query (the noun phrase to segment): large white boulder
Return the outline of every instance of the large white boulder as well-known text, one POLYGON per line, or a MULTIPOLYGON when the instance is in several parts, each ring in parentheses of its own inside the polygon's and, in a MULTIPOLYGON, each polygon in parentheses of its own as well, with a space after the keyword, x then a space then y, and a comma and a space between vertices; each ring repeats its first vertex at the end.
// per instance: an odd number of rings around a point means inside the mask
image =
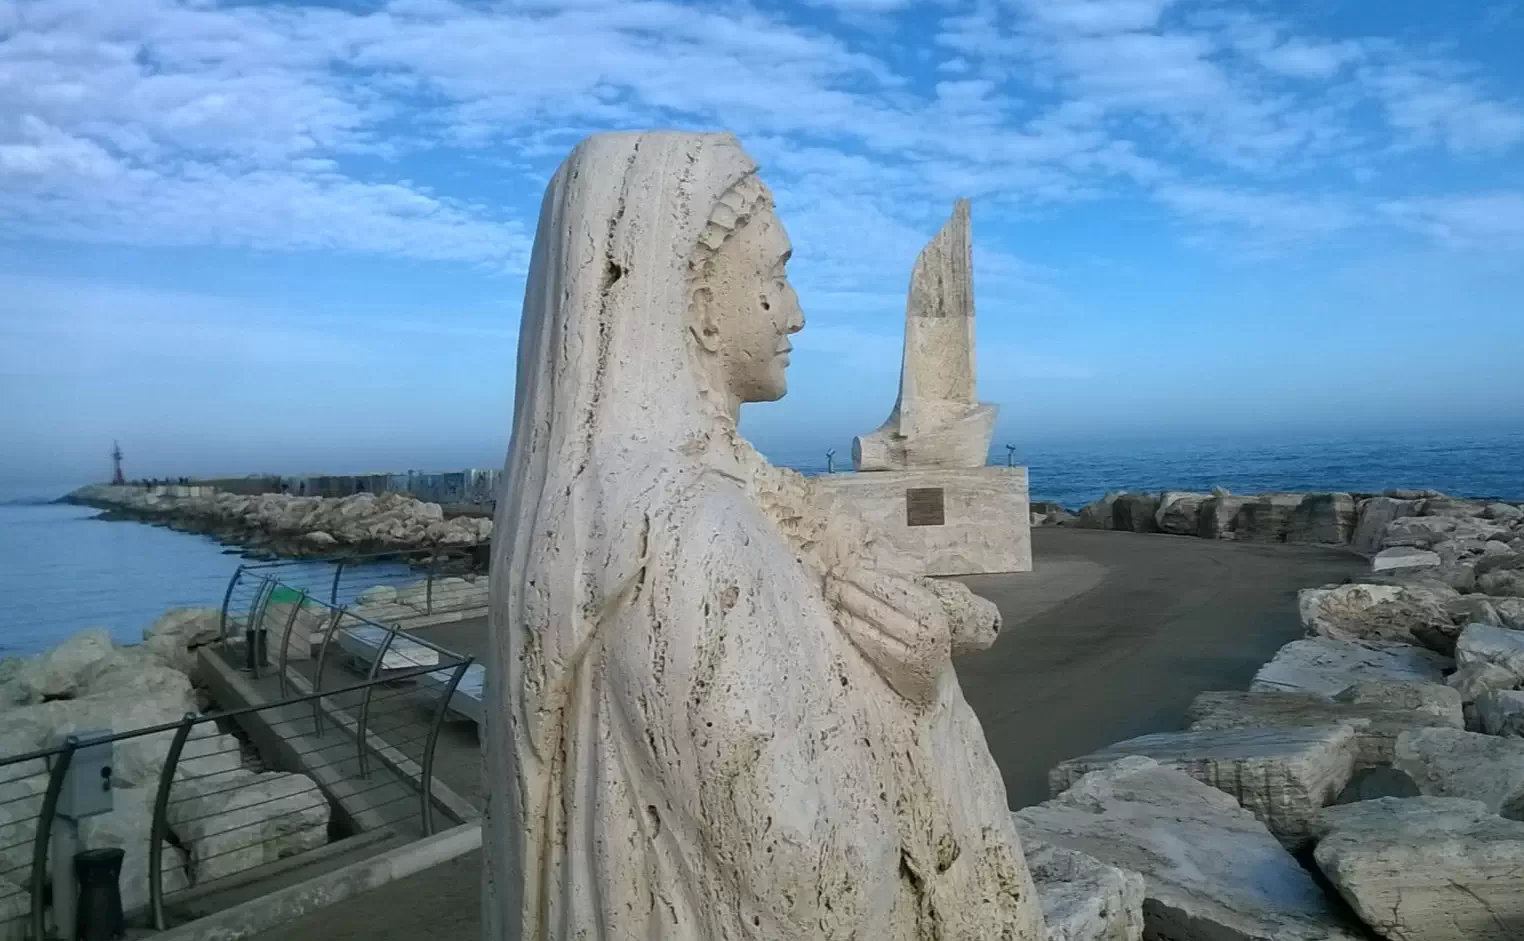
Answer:
POLYGON ((1474 703, 1489 691, 1514 689, 1520 684, 1519 678, 1509 670, 1491 663, 1476 663, 1459 668, 1446 679, 1446 684, 1457 691, 1465 703, 1474 703))
POLYGON ((1347 723, 1320 726, 1220 729, 1146 735, 1120 742, 1081 757, 1062 762, 1050 772, 1050 791, 1058 795, 1084 776, 1130 756, 1146 757, 1232 795, 1242 806, 1256 814, 1283 842, 1294 849, 1306 842, 1312 817, 1338 795, 1352 777, 1355 765, 1355 727, 1347 723))
MULTIPOLYGON (((14 708, 5 714, 3 741, 9 753, 45 748, 58 743, 71 733, 101 729, 122 732, 176 722, 197 709, 193 691, 185 675, 166 666, 144 647, 118 648, 94 662, 83 678, 74 684, 77 695, 14 708)), ((113 771, 115 784, 124 787, 144 786, 157 780, 173 736, 171 730, 118 742, 114 746, 113 771)))
POLYGON ((180 846, 187 848, 192 881, 198 884, 326 845, 330 811, 328 800, 314 782, 302 774, 240 772, 184 782, 173 787, 167 813, 169 827, 180 846))
POLYGON ((1466 626, 1457 639, 1455 658, 1458 669, 1475 665, 1490 664, 1505 669, 1520 681, 1524 681, 1524 632, 1482 624, 1472 624, 1466 626))
POLYGON ((1524 519, 1524 510, 1517 506, 1505 503, 1490 503, 1485 507, 1484 514, 1487 518, 1501 522, 1517 522, 1524 519))
POLYGON ((395 586, 387 585, 376 585, 365 589, 357 595, 356 602, 359 606, 386 604, 396 601, 398 590, 395 586))
POLYGON ((1151 493, 1125 493, 1118 497, 1113 506, 1113 515, 1114 527, 1118 530, 1140 533, 1152 533, 1158 531, 1157 516, 1160 504, 1159 496, 1151 493))
POLYGON ((1355 683, 1369 681, 1444 682, 1444 670, 1451 665, 1450 659, 1432 651, 1411 646, 1369 642, 1361 643, 1325 637, 1312 637, 1285 644, 1273 658, 1255 674, 1251 689, 1263 691, 1304 691, 1332 697, 1355 683))
POLYGON ((92 628, 74 634, 55 647, 20 664, 16 669, 13 680, 26 702, 36 703, 54 699, 66 699, 79 695, 97 664, 113 655, 114 649, 109 633, 103 628, 92 628))
POLYGON ((1318 544, 1341 545, 1350 543, 1358 522, 1358 513, 1354 497, 1348 493, 1308 493, 1292 513, 1287 525, 1286 542, 1296 544, 1318 544))
POLYGON ((1375 553, 1379 549, 1387 527, 1392 521, 1401 517, 1417 515, 1418 501, 1397 499, 1383 496, 1369 499, 1360 504, 1358 523, 1350 543, 1356 550, 1367 555, 1375 553))
POLYGON ((1389 571, 1433 567, 1441 564, 1442 560, 1439 554, 1433 551, 1409 547, 1392 547, 1378 552, 1372 561, 1372 571, 1377 573, 1389 571))
POLYGON ((1516 630, 1524 630, 1524 598, 1510 597, 1498 597, 1490 600, 1497 613, 1501 626, 1512 628, 1516 630))
POLYGON ((1023 833, 1022 846, 1042 906, 1048 941, 1140 941, 1144 929, 1143 912, 1145 885, 1141 874, 1103 863, 1081 852, 1049 844, 1023 833))
POLYGON ((1512 690, 1489 690, 1478 696, 1475 701, 1479 724, 1484 732, 1491 735, 1524 737, 1524 691, 1512 690))
POLYGON ((1379 548, 1388 548, 1402 546, 1430 549, 1443 542, 1457 540, 1477 539, 1483 542, 1509 532, 1505 526, 1483 520, 1448 516, 1424 516, 1420 517, 1405 517, 1394 520, 1387 526, 1379 548))
POLYGON ((1430 728, 1404 732, 1399 735, 1395 748, 1394 767, 1408 774, 1424 796, 1463 798, 1480 801, 1491 811, 1513 819, 1524 818, 1524 739, 1509 738, 1451 729, 1430 728))
POLYGON ((196 669, 196 652, 198 648, 219 640, 221 635, 221 613, 219 609, 206 607, 171 608, 143 632, 144 647, 151 651, 167 665, 189 676, 196 669))
POLYGON ((1157 528, 1162 532, 1178 535, 1197 536, 1201 506, 1208 498, 1208 494, 1176 491, 1165 491, 1161 496, 1155 520, 1157 528))
POLYGON ((1114 504, 1122 494, 1118 492, 1107 494, 1080 509, 1076 523, 1079 528, 1111 530, 1115 528, 1114 517, 1114 504))
POLYGON ((1304 494, 1282 493, 1266 493, 1247 499, 1241 505, 1234 523, 1234 531, 1237 539, 1243 541, 1278 542, 1286 541, 1293 516, 1304 500, 1304 494))
POLYGON ((1379 641, 1407 644, 1415 643, 1415 629, 1451 630, 1453 622, 1445 604, 1454 594, 1424 587, 1363 584, 1346 584, 1301 590, 1298 595, 1301 621, 1311 634, 1347 641, 1379 641))
POLYGON ((1352 941, 1359 936, 1352 933, 1314 881, 1259 820, 1224 793, 1146 758, 1124 758, 1083 778, 1061 796, 1012 815, 1022 836, 1082 852, 1104 863, 1140 873, 1145 881, 1144 917, 1147 937, 1177 941, 1352 941))
POLYGON ((1499 818, 1478 801, 1419 797, 1406 799, 1386 798, 1327 808, 1317 823, 1323 834, 1314 855, 1319 868, 1360 917, 1382 937, 1396 941, 1515 941, 1524 935, 1524 823, 1499 818))
POLYGON ((1479 591, 1492 596, 1517 598, 1524 597, 1524 571, 1513 569, 1507 569, 1489 572, 1477 578, 1477 587, 1479 591))
POLYGON ((1288 727, 1316 727, 1346 723, 1355 728, 1356 770, 1389 765, 1393 758, 1396 737, 1402 731, 1416 727, 1465 728, 1461 694, 1447 686, 1431 683, 1417 684, 1374 683, 1359 684, 1339 694, 1334 700, 1312 693, 1257 691, 1206 692, 1198 695, 1189 708, 1190 731, 1288 727))
POLYGON ((1235 528, 1240 510, 1251 498, 1215 492, 1203 502, 1198 512, 1198 526, 1197 535, 1202 538, 1213 539, 1236 539, 1235 528))

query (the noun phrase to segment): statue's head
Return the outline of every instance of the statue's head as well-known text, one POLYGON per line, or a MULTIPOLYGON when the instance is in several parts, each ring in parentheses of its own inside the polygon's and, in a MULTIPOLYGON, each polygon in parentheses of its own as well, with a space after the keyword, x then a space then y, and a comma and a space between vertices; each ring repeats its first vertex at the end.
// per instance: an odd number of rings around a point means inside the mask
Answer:
POLYGON ((714 382, 736 403, 774 401, 785 396, 791 337, 805 325, 797 296, 788 281, 785 268, 791 254, 791 243, 775 212, 772 195, 753 172, 732 186, 717 202, 690 261, 691 289, 690 330, 714 382))

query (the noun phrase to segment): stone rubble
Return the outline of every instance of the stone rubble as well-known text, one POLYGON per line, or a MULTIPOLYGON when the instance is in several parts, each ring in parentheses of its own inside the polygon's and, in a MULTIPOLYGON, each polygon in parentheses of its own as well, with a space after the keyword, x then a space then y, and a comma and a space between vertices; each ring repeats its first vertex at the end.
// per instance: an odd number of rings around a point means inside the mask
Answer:
POLYGON ((1143 909, 1145 886, 1142 876, 1133 871, 1103 863, 1083 853, 1046 843, 1035 837, 1022 834, 1023 851, 1042 906, 1048 941, 1140 941, 1144 928, 1143 909))
POLYGON ((1190 731, 1308 727, 1348 724, 1355 729, 1355 769, 1360 770, 1391 765, 1396 739, 1402 731, 1417 727, 1465 728, 1461 695, 1449 687, 1433 683, 1361 683, 1350 687, 1332 700, 1314 693, 1216 691, 1199 694, 1189 708, 1190 731), (1377 692, 1385 693, 1387 698, 1376 699, 1377 692), (1397 693, 1408 694, 1397 700, 1397 693))
POLYGON ((1347 924, 1310 876, 1254 815, 1240 807, 1231 796, 1148 758, 1128 756, 1080 778, 1070 789, 1048 801, 1012 814, 1022 837, 1081 852, 1103 863, 1141 873, 1144 885, 1145 937, 1181 941, 1354 941, 1360 935, 1347 924))
POLYGON ((1396 941, 1513 941, 1524 936, 1524 823, 1499 818, 1480 802, 1461 799, 1419 797, 1403 799, 1385 798, 1328 808, 1316 822, 1322 835, 1314 855, 1318 867, 1359 916, 1381 936, 1396 941))
POLYGON ((1306 843, 1312 818, 1344 789, 1354 771, 1356 728, 1349 723, 1319 726, 1219 729, 1147 735, 1120 742, 1090 754, 1060 763, 1049 774, 1050 791, 1057 796, 1082 777, 1130 756, 1143 756, 1229 794, 1266 824, 1290 849, 1297 849, 1306 843))
POLYGON ((1482 731, 1489 735, 1502 736, 1524 737, 1524 691, 1512 690, 1488 690, 1477 697, 1475 701, 1476 712, 1482 731))
POLYGON ((1392 547, 1378 552, 1372 560, 1372 570, 1376 572, 1397 571, 1433 567, 1441 565, 1444 561, 1438 553, 1428 550, 1405 547, 1392 547))
MULTIPOLYGON (((1349 546, 1366 555, 1402 548, 1380 560, 1374 571, 1383 572, 1454 564, 1491 552, 1518 551, 1510 546, 1524 532, 1524 508, 1510 503, 1455 500, 1427 491, 1390 491, 1385 495, 1330 492, 1236 495, 1215 487, 1211 494, 1183 491, 1144 492, 1114 491, 1080 509, 1072 524, 1087 528, 1163 533, 1204 538, 1349 546), (1143 518, 1152 509, 1152 519, 1143 518)), ((1033 525, 1050 525, 1060 520, 1047 513, 1033 525)), ((1514 585, 1512 577, 1494 580, 1501 585, 1514 585)))
POLYGON ((1271 660, 1256 673, 1250 688, 1257 691, 1302 691, 1315 693, 1331 698, 1356 682, 1380 680, 1440 683, 1444 681, 1444 671, 1453 664, 1450 659, 1427 649, 1399 644, 1360 643, 1323 637, 1311 637, 1285 644, 1271 660))
POLYGON ((323 556, 342 551, 354 552, 475 545, 490 540, 492 520, 464 516, 446 520, 441 506, 398 493, 373 494, 364 492, 341 498, 294 496, 287 494, 242 495, 222 492, 190 496, 151 493, 135 487, 94 485, 72 493, 69 500, 168 523, 175 527, 219 536, 232 543, 270 545, 282 554, 297 556, 323 556))
POLYGON ((1454 628, 1454 622, 1446 605, 1456 594, 1452 591, 1430 586, 1403 586, 1360 584, 1349 584, 1302 590, 1299 594, 1299 609, 1302 622, 1310 634, 1346 641, 1376 641, 1403 644, 1414 644, 1415 631, 1420 629, 1447 632, 1454 628))
MULTIPOLYGON (((75 730, 108 729, 119 732, 174 723, 199 710, 191 679, 197 648, 219 638, 220 611, 206 607, 169 610, 145 630, 142 645, 118 647, 103 628, 87 629, 34 657, 6 661, 0 672, 0 756, 50 748, 75 730)), ((208 722, 195 726, 176 765, 170 808, 181 808, 164 849, 164 888, 169 893, 328 842, 329 809, 326 797, 305 775, 258 775, 244 769, 241 742, 208 722), (213 797, 208 794, 235 786, 235 790, 213 797)), ((148 842, 153 802, 175 732, 166 731, 115 742, 112 756, 113 811, 80 821, 81 848, 120 847, 126 851, 120 881, 123 906, 129 913, 148 903, 148 842)), ((0 872, 27 872, 48 773, 44 760, 0 767, 0 872)), ((19 911, 30 910, 25 897, 19 911)))
MULTIPOLYGON (((1173 941, 1349 937, 1327 900, 1279 845, 1255 858, 1244 844, 1242 816, 1252 810, 1291 848, 1315 844, 1312 856, 1330 884, 1378 936, 1400 941, 1524 938, 1524 738, 1524 509, 1512 503, 1454 499, 1432 490, 1394 490, 1382 495, 1332 494, 1233 496, 1217 487, 1210 496, 1170 490, 1159 495, 1152 529, 1171 535, 1349 546, 1373 559, 1367 576, 1300 592, 1297 606, 1308 637, 1286 644, 1256 674, 1248 691, 1203 692, 1191 706, 1189 732, 1141 736, 1059 764, 1049 775, 1055 799, 1015 814, 1024 835, 1140 872, 1145 882, 1145 936, 1173 941), (1259 860, 1259 874, 1295 897, 1264 904, 1265 883, 1242 875, 1250 858, 1259 860)), ((1152 495, 1113 493, 1080 511, 1081 526, 1139 531, 1134 514, 1152 495)))
POLYGON ((1405 731, 1398 736, 1395 748, 1394 767, 1408 774, 1424 796, 1463 798, 1482 802, 1490 811, 1512 819, 1524 819, 1524 740, 1451 729, 1430 728, 1405 731))

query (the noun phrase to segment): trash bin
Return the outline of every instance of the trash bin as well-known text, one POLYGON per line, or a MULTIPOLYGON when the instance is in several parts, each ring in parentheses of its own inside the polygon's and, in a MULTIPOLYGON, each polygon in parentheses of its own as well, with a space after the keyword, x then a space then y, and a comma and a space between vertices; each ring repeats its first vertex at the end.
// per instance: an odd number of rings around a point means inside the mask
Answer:
POLYGON ((77 852, 73 858, 78 890, 76 932, 77 941, 114 941, 125 937, 125 923, 119 885, 120 874, 126 852, 122 848, 106 847, 77 852))

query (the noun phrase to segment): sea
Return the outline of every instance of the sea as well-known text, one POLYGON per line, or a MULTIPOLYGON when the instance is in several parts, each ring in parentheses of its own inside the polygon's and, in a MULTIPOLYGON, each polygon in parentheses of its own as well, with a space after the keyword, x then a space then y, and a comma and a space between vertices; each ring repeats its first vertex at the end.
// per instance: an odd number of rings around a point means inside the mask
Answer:
MULTIPOLYGON (((1077 508, 1111 490, 1206 490, 1219 485, 1241 494, 1276 490, 1377 492, 1394 487, 1429 487, 1454 495, 1524 501, 1524 433, 1515 434, 1300 438, 1277 441, 1220 440, 1056 444, 1018 448, 1011 459, 1029 468, 1032 499, 1077 508)), ((87 627, 105 627, 122 644, 140 641, 143 630, 169 607, 219 604, 241 557, 211 539, 138 522, 104 520, 91 508, 51 503, 73 486, 0 489, 0 657, 34 654, 87 627)), ((809 474, 828 471, 824 454, 774 453, 769 458, 809 474)), ((321 579, 329 563, 307 562, 306 578, 321 579)))

